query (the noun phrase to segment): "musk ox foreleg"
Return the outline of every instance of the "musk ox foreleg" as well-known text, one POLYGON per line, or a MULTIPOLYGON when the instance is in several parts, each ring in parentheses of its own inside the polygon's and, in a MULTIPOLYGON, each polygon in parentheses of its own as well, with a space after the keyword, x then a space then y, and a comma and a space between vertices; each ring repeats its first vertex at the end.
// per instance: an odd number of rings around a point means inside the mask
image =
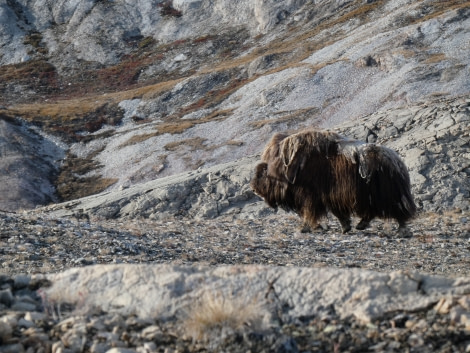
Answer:
POLYGON ((336 218, 338 218, 339 222, 340 222, 342 230, 342 233, 345 234, 351 230, 351 221, 350 214, 345 212, 343 212, 336 210, 331 210, 331 211, 336 218))
POLYGON ((321 224, 317 223, 317 225, 313 228, 306 222, 304 221, 301 226, 300 228, 300 232, 303 233, 313 233, 318 231, 319 232, 325 230, 321 224))
POLYGON ((290 186, 290 190, 292 194, 294 202, 293 204, 295 205, 291 210, 295 212, 302 218, 303 222, 301 228, 301 232, 305 233, 309 232, 313 232, 318 230, 323 229, 319 224, 319 220, 327 214, 326 208, 319 198, 312 194, 307 190, 303 188, 295 186, 290 186))

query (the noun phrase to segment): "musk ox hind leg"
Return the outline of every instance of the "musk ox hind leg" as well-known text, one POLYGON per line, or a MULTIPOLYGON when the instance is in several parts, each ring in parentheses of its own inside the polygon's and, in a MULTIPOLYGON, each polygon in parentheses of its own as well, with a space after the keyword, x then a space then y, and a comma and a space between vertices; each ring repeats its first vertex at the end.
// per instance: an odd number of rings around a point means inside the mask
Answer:
POLYGON ((366 229, 369 225, 372 219, 371 217, 363 217, 360 221, 356 226, 355 228, 358 230, 362 230, 366 229))
POLYGON ((405 221, 399 221, 398 236, 404 238, 408 238, 412 237, 412 233, 410 229, 408 227, 405 221))

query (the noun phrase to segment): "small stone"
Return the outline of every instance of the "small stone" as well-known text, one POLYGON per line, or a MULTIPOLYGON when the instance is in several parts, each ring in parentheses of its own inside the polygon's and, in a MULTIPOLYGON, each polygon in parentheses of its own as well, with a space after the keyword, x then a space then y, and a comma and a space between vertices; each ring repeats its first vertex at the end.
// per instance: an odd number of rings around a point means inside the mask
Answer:
POLYGON ((14 289, 22 289, 28 286, 30 282, 31 279, 30 276, 24 275, 18 275, 13 278, 14 282, 14 289))
POLYGON ((23 335, 28 337, 28 343, 32 343, 34 342, 39 343, 46 342, 50 339, 49 338, 48 334, 44 333, 42 328, 32 327, 23 331, 23 335))
POLYGON ((327 325, 323 331, 324 333, 328 333, 333 332, 337 330, 337 326, 335 325, 328 325, 328 327, 327 325))
POLYGON ((188 58, 184 53, 182 53, 178 55, 174 58, 175 63, 176 62, 181 62, 187 60, 188 58))
POLYGON ((109 328, 117 326, 119 327, 123 327, 125 326, 125 322, 121 315, 116 315, 118 314, 114 315, 110 318, 104 321, 104 324, 109 328))
POLYGON ((458 301, 458 302, 461 306, 467 310, 470 310, 470 296, 466 295, 468 296, 462 296, 458 301))
POLYGON ((13 304, 14 300, 14 298, 12 294, 10 289, 0 290, 0 303, 5 305, 8 307, 9 307, 13 304))
POLYGON ((405 327, 408 329, 412 329, 416 324, 416 321, 412 319, 409 319, 411 320, 407 320, 405 323, 405 327))
POLYGON ((109 349, 109 345, 102 343, 98 342, 94 342, 90 348, 90 353, 104 353, 109 349))
POLYGON ((0 342, 1 342, 7 341, 11 337, 13 330, 11 326, 6 322, 4 322, 0 321, 0 342))
POLYGON ((441 298, 434 308, 439 314, 445 314, 449 313, 450 309, 453 305, 453 300, 448 298, 441 298))
POLYGON ((82 352, 84 346, 86 342, 86 336, 83 335, 78 333, 73 330, 66 332, 61 338, 61 340, 65 347, 69 349, 70 351, 75 353, 82 352))
POLYGON ((470 328, 470 314, 469 312, 465 312, 460 315, 460 324, 465 326, 466 330, 469 330, 470 328))
POLYGON ((451 321, 454 324, 459 324, 462 316, 465 312, 463 308, 459 306, 454 306, 456 307, 452 307, 449 312, 449 317, 451 321))
POLYGON ((105 352, 107 353, 135 353, 135 351, 134 350, 121 347, 116 347, 111 349, 107 351, 105 352))
POLYGON ((35 326, 34 322, 27 320, 23 318, 22 318, 18 320, 18 326, 21 327, 26 328, 30 328, 35 326))
POLYGON ((97 334, 97 338, 102 339, 104 339, 109 343, 118 341, 119 337, 118 334, 109 332, 100 332, 97 334))
POLYGON ((397 341, 393 341, 389 343, 387 347, 389 349, 387 350, 399 351, 401 347, 401 343, 397 341))
POLYGON ((12 310, 19 311, 35 311, 36 309, 36 305, 34 304, 22 301, 17 301, 11 306, 12 310))
POLYGON ((9 276, 2 274, 0 274, 0 286, 3 286, 4 284, 8 284, 11 280, 9 276))
POLYGON ((147 340, 152 341, 158 340, 158 338, 163 336, 163 334, 160 328, 160 327, 154 325, 147 327, 143 330, 142 329, 141 337, 147 340))
POLYGON ((25 313, 24 319, 30 321, 34 322, 37 321, 41 321, 45 320, 47 316, 46 314, 42 312, 38 312, 34 311, 35 312, 29 312, 25 313))
POLYGON ((410 335, 408 339, 408 342, 411 346, 416 347, 424 345, 424 341, 422 337, 419 335, 414 333, 410 335))
POLYGON ((4 345, 0 346, 0 353, 21 353, 25 352, 24 347, 21 343, 14 343, 16 344, 12 344, 4 345))
POLYGON ((381 342, 375 345, 368 347, 369 351, 383 351, 385 347, 387 344, 386 340, 385 342, 381 342))
POLYGON ((103 331, 107 328, 106 327, 101 319, 97 318, 93 318, 87 325, 87 328, 91 328, 96 330, 97 331, 103 331))
POLYGON ((18 322, 17 316, 14 314, 8 314, 0 317, 0 322, 2 322, 6 323, 12 327, 13 328, 15 328, 17 326, 18 322))
POLYGON ((155 343, 153 342, 146 342, 145 344, 144 342, 144 347, 142 348, 146 349, 146 352, 151 353, 151 352, 155 352, 157 349, 157 347, 155 343))
POLYGON ((65 347, 62 341, 57 341, 52 344, 52 353, 63 353, 65 349, 65 347))

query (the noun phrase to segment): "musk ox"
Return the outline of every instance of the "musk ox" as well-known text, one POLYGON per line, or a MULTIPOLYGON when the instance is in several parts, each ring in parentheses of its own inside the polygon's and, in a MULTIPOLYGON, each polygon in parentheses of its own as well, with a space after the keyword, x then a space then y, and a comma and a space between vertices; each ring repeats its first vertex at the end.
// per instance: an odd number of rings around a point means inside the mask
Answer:
POLYGON ((345 138, 334 132, 309 129, 290 135, 278 133, 274 135, 263 151, 260 162, 256 167, 255 174, 251 182, 251 186, 255 193, 263 198, 270 207, 296 212, 312 230, 319 227, 318 221, 330 212, 339 219, 344 234, 351 229, 351 214, 362 218, 355 229, 364 230, 373 218, 394 219, 398 222, 400 231, 406 233, 406 222, 415 215, 416 209, 410 189, 410 180, 406 166, 393 150, 378 145, 345 138))

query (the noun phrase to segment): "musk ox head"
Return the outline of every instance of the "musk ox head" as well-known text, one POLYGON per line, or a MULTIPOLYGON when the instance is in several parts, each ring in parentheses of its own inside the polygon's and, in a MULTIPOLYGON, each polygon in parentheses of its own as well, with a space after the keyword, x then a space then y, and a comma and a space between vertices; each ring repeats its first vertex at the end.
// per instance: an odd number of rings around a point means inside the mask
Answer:
POLYGON ((309 129, 291 135, 283 134, 275 134, 265 147, 261 157, 261 163, 257 165, 251 185, 255 193, 262 197, 270 207, 296 211, 312 229, 317 227, 319 219, 330 212, 338 218, 345 233, 351 229, 350 215, 358 215, 361 219, 357 229, 364 229, 374 217, 397 219, 401 229, 405 227, 405 222, 415 215, 416 209, 410 190, 409 176, 405 165, 394 151, 379 145, 365 143, 355 140, 347 139, 334 132, 309 129))
POLYGON ((277 209, 279 205, 279 201, 285 200, 286 196, 287 185, 284 181, 268 176, 268 164, 263 162, 257 165, 255 169, 255 173, 251 181, 250 185, 255 194, 263 198, 268 205, 272 208, 277 209))

